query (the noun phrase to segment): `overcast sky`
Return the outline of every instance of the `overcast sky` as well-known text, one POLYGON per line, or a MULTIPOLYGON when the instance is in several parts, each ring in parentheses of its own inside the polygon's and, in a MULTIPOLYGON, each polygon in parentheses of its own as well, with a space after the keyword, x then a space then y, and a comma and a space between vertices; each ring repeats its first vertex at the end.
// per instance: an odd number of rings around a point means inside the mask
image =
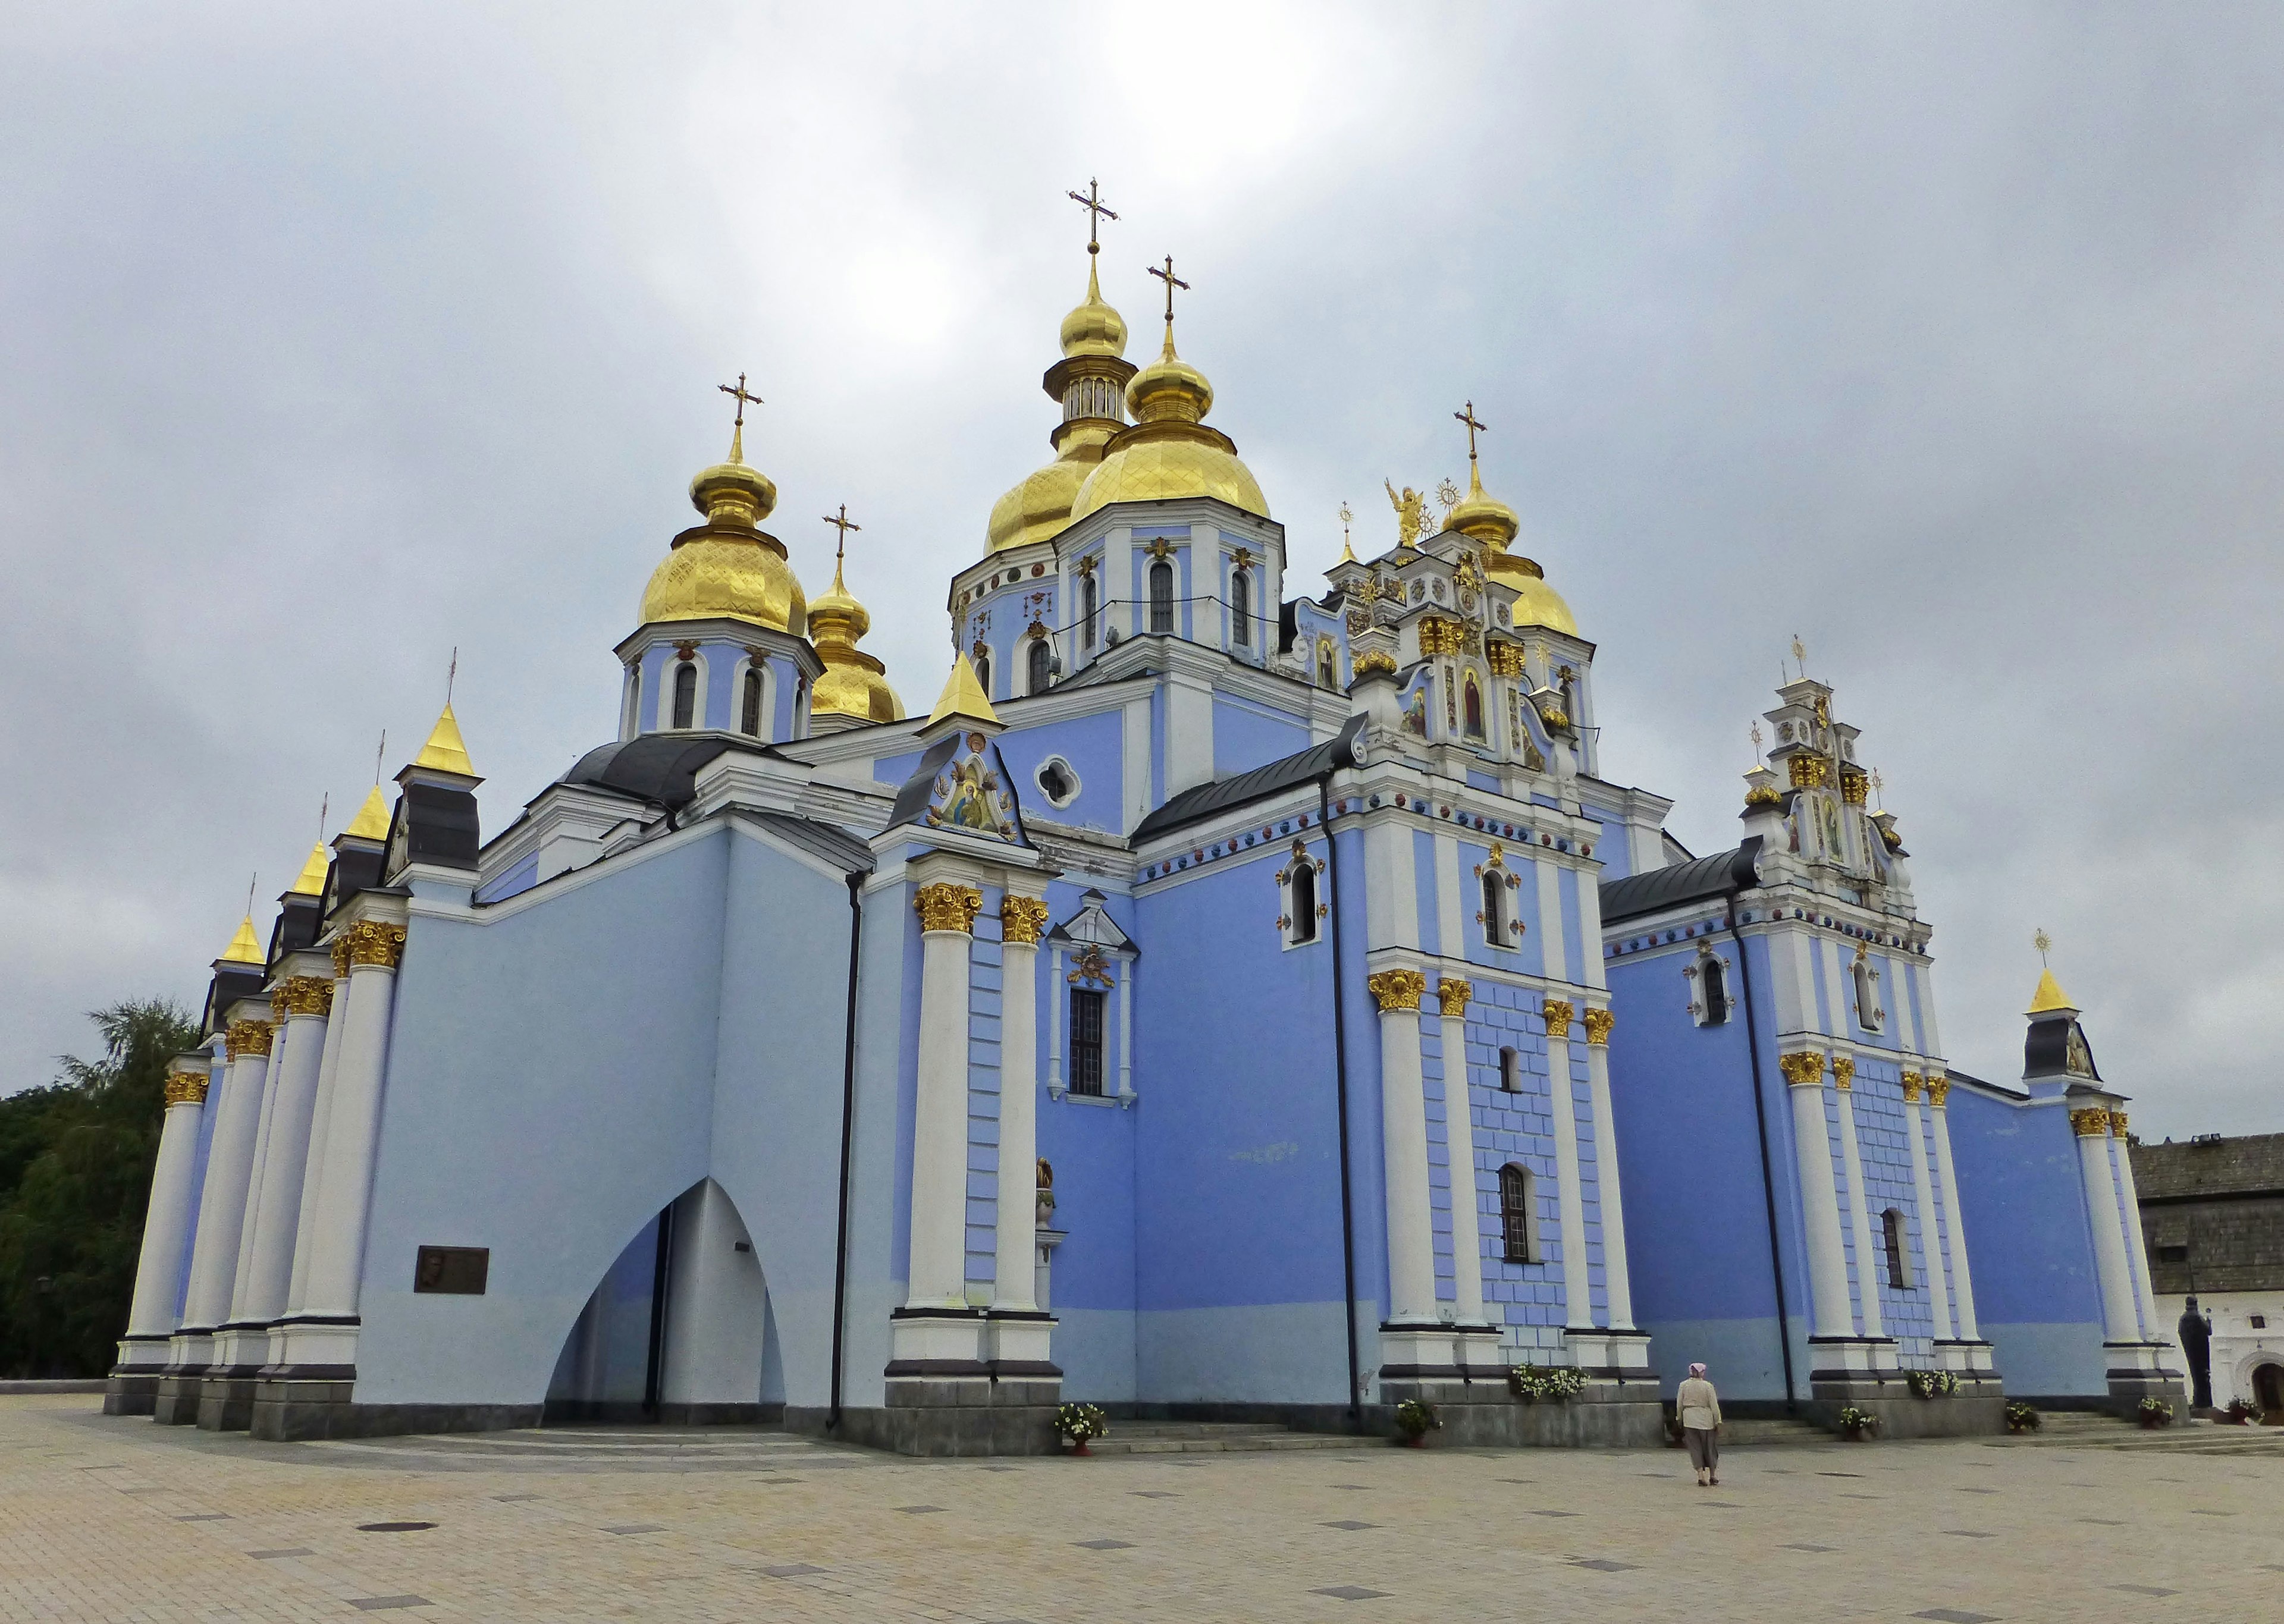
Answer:
POLYGON ((829 581, 832 507, 859 519, 849 574, 907 704, 929 702, 949 658, 944 582, 979 554, 991 501, 1049 455, 1040 375, 1084 279, 1084 216, 1063 194, 1099 176, 1109 203, 1103 285, 1148 347, 1152 262, 1170 252, 1187 280, 1181 340, 1288 534, 1294 590, 1320 591, 1350 501, 1362 549, 1394 539, 1381 485, 1464 477, 1463 400, 1488 423, 1483 472, 1595 642, 1605 775, 1674 797, 1673 832, 1699 852, 1733 843, 1748 736, 1796 631, 1899 816, 1935 946, 1947 1058, 1961 1071, 2014 1078, 2042 925, 2105 1072, 2146 1136, 2280 1130, 2280 404, 2284 404, 2284 11, 2273 6, 1110 7, 50 6, 0 2, 0 1090, 47 1081, 98 1004, 161 993, 194 1005, 258 871, 262 931, 333 800, 332 833, 367 789, 383 728, 393 774, 435 718, 451 649, 489 832, 616 724, 616 642, 728 426, 717 384, 746 371, 763 396, 746 447, 782 492, 773 522, 812 594, 829 581))

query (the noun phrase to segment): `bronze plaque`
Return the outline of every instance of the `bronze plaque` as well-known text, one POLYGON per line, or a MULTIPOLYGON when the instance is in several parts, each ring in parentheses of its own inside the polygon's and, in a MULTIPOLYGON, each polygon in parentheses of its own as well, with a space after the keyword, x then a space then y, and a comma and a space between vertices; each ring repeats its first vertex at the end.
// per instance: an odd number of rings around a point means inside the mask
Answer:
POLYGON ((487 1286, 489 1248, 424 1245, 418 1249, 414 1289, 417 1293, 483 1294, 487 1286))

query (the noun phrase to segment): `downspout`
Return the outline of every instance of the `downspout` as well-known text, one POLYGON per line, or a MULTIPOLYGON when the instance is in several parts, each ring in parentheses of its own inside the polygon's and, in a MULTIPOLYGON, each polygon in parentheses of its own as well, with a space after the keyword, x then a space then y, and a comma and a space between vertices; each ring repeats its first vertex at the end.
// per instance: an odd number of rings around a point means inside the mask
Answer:
MULTIPOLYGON (((1779 1230, 1764 1101, 1764 1070, 1758 1042, 1755 1003, 1750 981, 1748 952, 1736 926, 1736 902, 1741 877, 1733 867, 1725 912, 1729 934, 1738 948, 1739 983, 1745 1009, 1762 1178, 1788 1413, 1796 1409, 1796 1383, 1790 1343, 1786 1288, 1779 1242, 1779 1230)), ((1740 848, 1739 867, 1752 869, 1758 852, 1748 855, 1740 848)))
POLYGON ((1340 875, 1337 840, 1330 826, 1329 779, 1337 768, 1329 769, 1318 778, 1321 824, 1326 832, 1331 904, 1336 1089, 1344 1281, 1344 1312, 1349 1380, 1348 1411, 1352 1430, 1362 1432, 1360 1357, 1355 1316, 1357 1293, 1349 1128, 1340 875))
POLYGON ((828 1432, 838 1428, 842 1417, 843 1378, 843 1338, 847 1276, 847 1252, 850 1196, 858 971, 862 923, 862 871, 851 871, 847 877, 850 917, 844 1037, 844 1066, 831 1357, 830 1408, 825 1425, 828 1432))

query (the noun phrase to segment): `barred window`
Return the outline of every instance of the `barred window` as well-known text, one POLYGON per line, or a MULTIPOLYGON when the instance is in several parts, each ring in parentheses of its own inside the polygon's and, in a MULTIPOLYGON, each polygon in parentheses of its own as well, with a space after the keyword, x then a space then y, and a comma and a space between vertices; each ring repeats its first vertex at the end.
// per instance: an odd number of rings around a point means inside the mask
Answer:
POLYGON ((686 730, 694 725, 694 713, 698 676, 694 663, 685 660, 677 664, 673 683, 671 717, 671 728, 686 730))
POLYGON ((1889 1285, 1894 1290, 1905 1291, 1914 1288, 1905 1245, 1904 1217, 1898 1209, 1891 1207, 1885 1211, 1882 1217, 1889 1285))
POLYGON ((747 736, 758 737, 762 731, 763 680, 759 668, 749 666, 745 674, 743 681, 741 730, 747 736))
POLYGON ((1070 990, 1071 1071, 1070 1093, 1100 1097, 1104 1091, 1104 1020, 1105 994, 1098 989, 1076 988, 1070 990))
POLYGON ((1051 682, 1051 655, 1047 641, 1044 637, 1031 640, 1027 657, 1028 663, 1027 683, 1029 692, 1035 695, 1046 692, 1051 682))
POLYGON ((1496 947, 1506 947, 1504 913, 1505 889, 1501 876, 1496 870, 1484 873, 1481 881, 1482 905, 1481 921, 1486 944, 1496 947))
POLYGON ((1537 1242, 1535 1217, 1535 1178, 1530 1170, 1518 1164, 1509 1163, 1501 1167, 1498 1176, 1505 1260, 1511 1263, 1529 1263, 1541 1261, 1537 1242))
POLYGON ((1171 635, 1175 630, 1174 603, 1174 572, 1170 564, 1162 558, 1151 566, 1148 574, 1150 630, 1153 635, 1171 635))

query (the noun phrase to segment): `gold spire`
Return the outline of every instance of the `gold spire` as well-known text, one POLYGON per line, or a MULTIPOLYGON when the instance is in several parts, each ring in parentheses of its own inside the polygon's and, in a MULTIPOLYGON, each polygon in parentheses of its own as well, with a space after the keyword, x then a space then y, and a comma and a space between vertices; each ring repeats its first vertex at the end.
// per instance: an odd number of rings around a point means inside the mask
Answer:
POLYGON ((345 836, 375 841, 385 840, 388 831, 389 813, 380 785, 376 784, 372 789, 358 812, 342 832, 345 836))
POLYGON ((2043 970, 2031 1004, 2026 1011, 2026 1015, 2034 1016, 2059 1011, 2075 1011, 2077 1007, 2068 998, 2049 970, 2043 970))
POLYGON ((929 727, 952 716, 963 716, 997 725, 1000 722, 966 652, 956 653, 955 663, 944 688, 928 719, 929 727))
POLYGON ((301 872, 290 888, 292 894, 316 896, 322 894, 328 869, 328 860, 324 843, 320 841, 315 845, 301 872))
POLYGON ((447 702, 430 736, 412 763, 416 767, 470 777, 476 777, 462 739, 451 706, 447 702))
POLYGON ((256 937, 249 913, 244 919, 221 956, 223 962, 261 965, 266 963, 265 956, 256 937))
POLYGON ((848 519, 844 504, 836 515, 825 516, 824 521, 841 529, 833 586, 809 606, 809 632, 825 669, 811 685, 810 704, 812 715, 846 715, 867 722, 901 720, 904 714, 900 701, 885 678, 885 668, 879 660, 855 646, 871 625, 869 613, 847 589, 843 576, 847 533, 863 528, 848 519))

